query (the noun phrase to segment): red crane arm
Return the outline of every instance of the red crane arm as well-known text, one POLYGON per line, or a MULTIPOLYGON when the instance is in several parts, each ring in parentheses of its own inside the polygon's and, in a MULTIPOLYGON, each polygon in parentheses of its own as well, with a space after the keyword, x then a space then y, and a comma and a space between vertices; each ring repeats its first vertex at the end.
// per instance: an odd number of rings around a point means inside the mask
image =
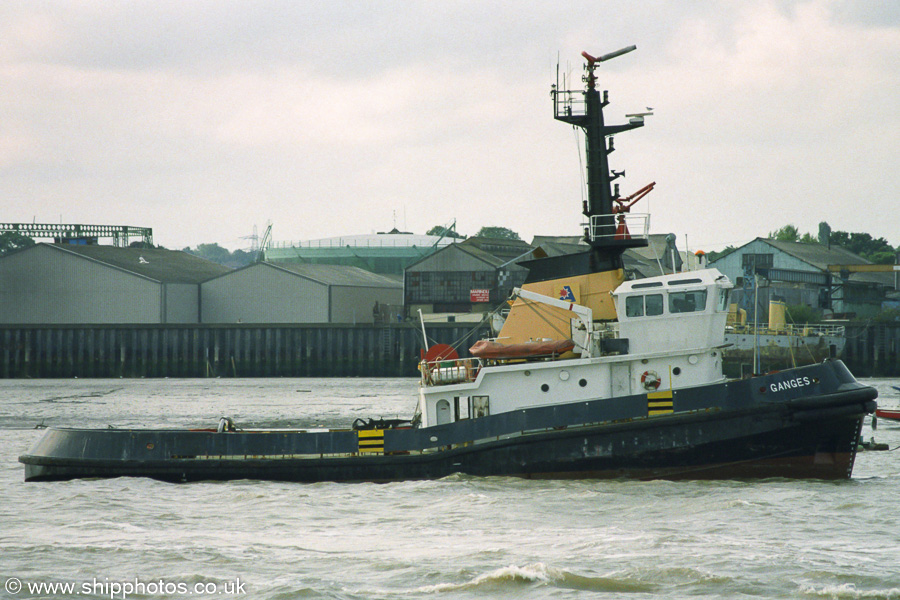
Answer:
POLYGON ((656 182, 652 182, 636 192, 624 198, 614 200, 620 205, 617 208, 616 212, 628 212, 635 203, 652 191, 656 182))

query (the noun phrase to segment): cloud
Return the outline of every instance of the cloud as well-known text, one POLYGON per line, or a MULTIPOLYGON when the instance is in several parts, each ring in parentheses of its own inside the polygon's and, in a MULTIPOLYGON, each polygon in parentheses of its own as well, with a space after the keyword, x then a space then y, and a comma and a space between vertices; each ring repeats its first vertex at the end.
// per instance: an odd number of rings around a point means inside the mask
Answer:
POLYGON ((883 175, 896 163, 895 139, 900 130, 893 99, 900 86, 900 76, 892 66, 900 55, 900 31, 895 27, 869 27, 836 20, 824 3, 791 4, 786 10, 772 3, 744 7, 726 29, 707 19, 686 19, 665 50, 666 61, 631 84, 652 89, 654 80, 663 82, 666 97, 652 100, 659 108, 651 123, 655 135, 640 146, 646 153, 663 150, 660 193, 670 193, 670 201, 653 205, 664 221, 691 232, 694 239, 740 243, 792 221, 805 231, 815 231, 817 221, 829 220, 835 228, 865 231, 900 242, 883 220, 898 195, 897 181, 883 175), (681 173, 672 171, 669 157, 675 157, 681 173), (703 210, 684 210, 699 205, 703 210))
POLYGON ((456 217, 463 232, 472 233, 483 225, 508 226, 523 235, 577 233, 580 221, 579 140, 552 117, 548 86, 555 81, 557 56, 569 81, 580 87, 580 50, 604 53, 636 42, 639 51, 603 64, 600 84, 611 92, 607 121, 622 122, 624 113, 655 107, 647 126, 618 138, 611 163, 629 176, 620 182, 625 195, 654 180, 659 186, 642 204, 653 209, 654 230, 688 234, 694 246, 746 241, 793 221, 803 232, 827 219, 835 229, 866 231, 898 244, 896 140, 900 131, 895 105, 900 38, 897 9, 862 10, 854 1, 725 2, 713 6, 655 1, 624 6, 611 2, 532 3, 503 6, 472 2, 315 3, 279 2, 37 2, 5 4, 0 14, 0 182, 9 220, 50 220, 152 226, 158 242, 175 247, 215 241, 236 247, 253 226, 273 219, 276 239, 298 239, 390 229, 395 212, 400 226, 420 232, 456 217))

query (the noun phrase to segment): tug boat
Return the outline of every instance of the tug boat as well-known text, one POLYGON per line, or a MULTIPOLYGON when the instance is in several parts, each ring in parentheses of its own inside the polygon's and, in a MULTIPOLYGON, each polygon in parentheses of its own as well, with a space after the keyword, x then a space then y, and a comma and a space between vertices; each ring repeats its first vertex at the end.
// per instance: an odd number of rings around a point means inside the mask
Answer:
POLYGON ((845 479, 851 476, 863 417, 875 410, 876 389, 859 383, 839 360, 727 381, 721 372, 731 282, 715 268, 626 281, 622 254, 626 249, 648 245, 649 216, 631 214, 612 181, 623 173, 609 171, 608 156, 613 149, 612 135, 643 126, 646 113, 631 116, 627 124, 606 126, 603 116, 608 94, 597 92, 595 71, 601 63, 634 50, 633 46, 596 58, 584 52, 586 89, 570 91, 552 87, 555 118, 586 131, 588 196, 583 205, 589 249, 578 254, 529 260, 529 276, 519 290, 497 339, 475 344, 471 357, 461 358, 452 349, 432 348, 423 356, 417 406, 410 420, 359 419, 344 430, 239 430, 229 419, 210 430, 50 428, 28 453, 20 457, 27 481, 136 476, 175 482, 206 480, 257 479, 305 482, 384 482, 439 478, 454 474, 535 478, 802 478, 845 479))

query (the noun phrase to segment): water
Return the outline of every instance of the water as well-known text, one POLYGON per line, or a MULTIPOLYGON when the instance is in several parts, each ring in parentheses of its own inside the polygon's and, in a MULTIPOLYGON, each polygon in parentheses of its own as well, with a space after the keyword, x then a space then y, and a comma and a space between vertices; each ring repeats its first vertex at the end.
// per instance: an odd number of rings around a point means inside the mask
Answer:
MULTIPOLYGON (((859 453, 852 481, 836 482, 774 480, 701 482, 543 481, 455 476, 437 481, 385 484, 294 484, 248 481, 175 485, 133 478, 25 484, 18 459, 42 434, 34 425, 133 426, 213 426, 225 414, 243 426, 345 425, 357 417, 409 417, 414 407, 414 379, 268 379, 264 380, 80 380, 0 381, 0 598, 251 598, 255 599, 538 598, 777 598, 900 599, 900 451, 859 453), (36 590, 40 584, 72 585, 74 592, 36 590)), ((881 421, 874 433, 867 418, 864 435, 900 447, 900 425, 881 421)), ((900 403, 888 380, 870 380, 886 403, 900 403)))

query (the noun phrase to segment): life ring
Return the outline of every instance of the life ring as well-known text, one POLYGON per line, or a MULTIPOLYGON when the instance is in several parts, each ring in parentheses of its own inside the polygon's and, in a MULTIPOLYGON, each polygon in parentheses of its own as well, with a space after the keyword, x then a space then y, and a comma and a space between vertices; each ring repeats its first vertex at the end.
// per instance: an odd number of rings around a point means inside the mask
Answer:
POLYGON ((219 422, 217 429, 217 433, 231 432, 235 432, 237 429, 232 419, 228 417, 222 417, 219 422))
POLYGON ((646 371, 640 376, 641 383, 646 390, 654 390, 658 389, 661 383, 659 375, 654 371, 646 371))

